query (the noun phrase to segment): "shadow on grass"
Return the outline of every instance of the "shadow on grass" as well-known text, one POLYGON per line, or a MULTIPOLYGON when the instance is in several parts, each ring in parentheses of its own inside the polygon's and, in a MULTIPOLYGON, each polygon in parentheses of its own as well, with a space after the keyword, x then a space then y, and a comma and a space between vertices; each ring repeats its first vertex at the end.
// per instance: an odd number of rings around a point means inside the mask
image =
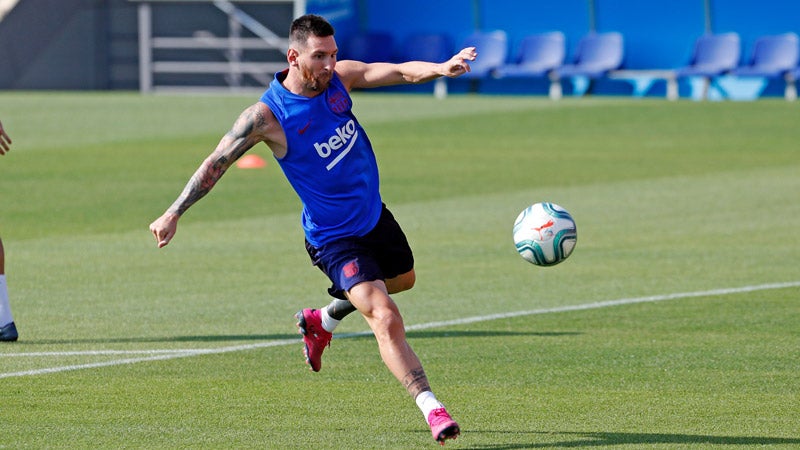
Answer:
POLYGON ((562 438, 561 440, 539 443, 515 443, 471 446, 463 447, 468 449, 502 450, 548 448, 577 448, 628 445, 638 449, 651 444, 718 445, 741 446, 747 447, 769 445, 800 445, 800 438, 761 437, 755 436, 722 436, 687 434, 645 433, 586 432, 518 432, 479 430, 472 430, 468 434, 508 434, 533 434, 542 436, 549 435, 555 438, 562 438))
MULTIPOLYGON (((290 334, 255 334, 201 335, 146 337, 102 338, 72 339, 19 340, 18 344, 45 345, 72 344, 110 344, 143 343, 197 342, 226 342, 259 341, 270 341, 300 339, 300 335, 296 333, 290 334)), ((535 332, 513 331, 429 331, 407 331, 407 336, 414 339, 437 338, 470 337, 534 336, 551 337, 577 335, 582 333, 572 332, 535 332)), ((345 334, 340 336, 341 338, 354 339, 372 338, 371 334, 365 333, 363 334, 345 334)))

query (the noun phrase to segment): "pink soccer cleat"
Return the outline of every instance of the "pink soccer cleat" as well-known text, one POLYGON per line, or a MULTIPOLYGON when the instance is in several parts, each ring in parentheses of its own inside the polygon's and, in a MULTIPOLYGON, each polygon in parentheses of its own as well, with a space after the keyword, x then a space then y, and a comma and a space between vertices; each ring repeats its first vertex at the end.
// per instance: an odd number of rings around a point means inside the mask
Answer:
POLYGON ((303 309, 294 316, 298 319, 297 325, 301 334, 303 334, 304 352, 306 362, 315 373, 321 370, 321 357, 325 348, 329 346, 332 338, 332 334, 324 329, 321 322, 321 312, 316 309, 303 309))
POLYGON ((451 417, 448 413, 445 408, 438 408, 431 411, 427 419, 430 426, 433 438, 441 445, 444 446, 447 439, 456 439, 460 433, 460 427, 451 417))

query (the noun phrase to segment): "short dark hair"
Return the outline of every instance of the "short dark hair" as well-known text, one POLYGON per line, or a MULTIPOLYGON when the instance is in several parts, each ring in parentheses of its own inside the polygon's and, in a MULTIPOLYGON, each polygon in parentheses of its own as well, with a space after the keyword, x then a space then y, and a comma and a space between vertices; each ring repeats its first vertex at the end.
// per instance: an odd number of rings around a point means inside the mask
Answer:
POLYGON ((321 16, 313 14, 306 14, 294 20, 291 25, 289 34, 290 44, 299 45, 305 45, 310 36, 323 37, 332 36, 336 33, 333 27, 326 19, 321 16))

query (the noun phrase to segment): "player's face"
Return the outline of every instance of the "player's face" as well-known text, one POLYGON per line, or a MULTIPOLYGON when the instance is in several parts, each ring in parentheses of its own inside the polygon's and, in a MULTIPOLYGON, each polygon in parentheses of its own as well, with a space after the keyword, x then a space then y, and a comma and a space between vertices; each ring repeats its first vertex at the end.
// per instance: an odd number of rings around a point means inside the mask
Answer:
POLYGON ((305 89, 312 91, 319 92, 325 90, 328 86, 331 80, 335 66, 338 50, 333 36, 322 37, 310 36, 304 49, 298 54, 297 61, 299 71, 305 89))

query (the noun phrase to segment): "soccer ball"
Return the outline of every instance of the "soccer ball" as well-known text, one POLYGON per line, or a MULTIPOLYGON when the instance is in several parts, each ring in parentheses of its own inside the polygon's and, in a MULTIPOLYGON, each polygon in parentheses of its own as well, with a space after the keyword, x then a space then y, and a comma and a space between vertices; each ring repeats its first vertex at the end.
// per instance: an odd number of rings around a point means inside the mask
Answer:
POLYGON ((522 211, 516 219, 513 228, 513 237, 518 253, 527 261, 538 266, 553 266, 563 261, 573 252, 577 239, 577 228, 574 220, 568 211, 557 204, 545 202, 533 204, 522 211))

